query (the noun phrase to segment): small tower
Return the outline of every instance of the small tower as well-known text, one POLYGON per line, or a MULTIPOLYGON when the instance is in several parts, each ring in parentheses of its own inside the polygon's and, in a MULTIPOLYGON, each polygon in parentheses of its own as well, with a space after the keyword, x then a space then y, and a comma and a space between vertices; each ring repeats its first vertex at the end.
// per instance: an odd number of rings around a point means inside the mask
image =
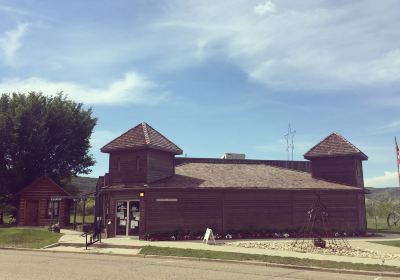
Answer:
POLYGON ((334 182, 353 186, 362 188, 364 187, 362 165, 362 161, 369 159, 366 155, 343 137, 337 133, 333 132, 319 143, 310 149, 304 156, 304 158, 310 160, 312 173, 313 178, 322 179, 334 182))
POLYGON ((101 148, 102 152, 110 154, 109 161, 109 185, 144 184, 149 183, 173 176, 175 172, 175 165, 174 160, 176 155, 182 154, 182 150, 177 146, 145 122, 143 122, 123 134, 101 148))

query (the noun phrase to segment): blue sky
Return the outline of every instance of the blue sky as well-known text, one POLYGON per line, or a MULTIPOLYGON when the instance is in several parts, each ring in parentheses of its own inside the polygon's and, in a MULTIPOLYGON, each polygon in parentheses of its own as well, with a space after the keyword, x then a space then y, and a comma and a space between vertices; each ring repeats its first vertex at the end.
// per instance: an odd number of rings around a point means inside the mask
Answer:
POLYGON ((273 159, 287 159, 284 136, 290 122, 296 131, 294 157, 300 161, 304 153, 332 131, 337 131, 368 155, 369 159, 364 165, 364 175, 367 186, 398 186, 393 138, 400 135, 400 118, 398 112, 400 101, 400 1, 367 1, 297 1, 281 0, 157 1, 147 0, 125 1, 0 1, 0 92, 28 91, 35 90, 50 95, 63 90, 70 98, 92 107, 95 115, 99 120, 92 138, 92 152, 98 162, 90 175, 99 176, 108 170, 108 156, 100 153, 99 148, 128 129, 143 121, 147 122, 181 147, 189 157, 219 157, 225 152, 244 152, 248 158, 273 159))

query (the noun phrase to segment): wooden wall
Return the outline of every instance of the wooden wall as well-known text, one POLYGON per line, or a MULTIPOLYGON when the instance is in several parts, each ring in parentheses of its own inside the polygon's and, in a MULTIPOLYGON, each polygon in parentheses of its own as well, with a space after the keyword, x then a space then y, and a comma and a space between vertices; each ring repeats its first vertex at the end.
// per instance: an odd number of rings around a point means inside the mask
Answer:
MULTIPOLYGON (((51 218, 47 216, 48 206, 51 197, 58 196, 65 196, 67 195, 63 190, 56 186, 55 187, 53 182, 48 180, 45 178, 41 178, 25 189, 21 192, 19 196, 17 218, 17 225, 22 226, 28 225, 26 223, 26 218, 28 214, 26 208, 28 201, 37 202, 38 204, 38 214, 36 226, 43 226, 51 224, 51 218)), ((61 225, 69 224, 70 218, 70 201, 65 199, 60 201, 59 214, 59 218, 55 218, 56 222, 59 219, 61 225)))
POLYGON ((148 162, 147 181, 148 183, 152 182, 173 176, 175 172, 174 161, 174 155, 170 153, 150 149, 148 152, 148 162))
POLYGON ((316 158, 311 160, 312 177, 316 178, 341 183, 354 186, 363 187, 362 163, 360 159, 356 157, 330 157, 328 158, 316 158))
POLYGON ((141 182, 145 182, 147 175, 147 150, 139 150, 137 151, 130 151, 118 152, 110 153, 109 162, 109 179, 111 185, 120 184, 125 184, 141 182))
POLYGON ((151 149, 145 150, 117 152, 110 153, 109 164, 109 179, 111 185, 142 183, 147 183, 156 181, 174 175, 174 155, 170 153, 160 151, 151 149))
MULTIPOLYGON (((195 189, 146 189, 144 198, 140 199, 141 220, 139 225, 141 238, 147 233, 174 232, 178 230, 198 232, 203 232, 208 226, 217 232, 227 233, 237 231, 272 230, 282 231, 300 229, 307 218, 307 212, 312 206, 316 199, 316 194, 312 191, 269 190, 195 189)), ((356 192, 340 191, 320 191, 321 200, 327 208, 329 213, 329 225, 331 230, 352 231, 366 231, 365 218, 364 195, 356 192)), ((112 223, 115 227, 115 202, 119 199, 138 199, 138 191, 109 192, 112 223)))

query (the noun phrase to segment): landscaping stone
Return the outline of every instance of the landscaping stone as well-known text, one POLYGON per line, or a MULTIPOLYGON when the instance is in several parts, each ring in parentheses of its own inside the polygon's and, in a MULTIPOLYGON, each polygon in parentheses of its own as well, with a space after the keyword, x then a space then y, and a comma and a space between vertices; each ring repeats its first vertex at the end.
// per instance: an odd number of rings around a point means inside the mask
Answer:
POLYGON ((394 254, 382 253, 372 250, 348 247, 336 248, 332 247, 332 245, 327 242, 326 248, 315 247, 311 241, 307 241, 300 246, 293 246, 293 241, 240 241, 236 242, 228 242, 224 245, 233 246, 247 248, 252 248, 273 250, 284 251, 290 251, 304 253, 314 253, 326 255, 348 256, 353 257, 358 257, 379 259, 386 260, 400 260, 400 254, 394 254))

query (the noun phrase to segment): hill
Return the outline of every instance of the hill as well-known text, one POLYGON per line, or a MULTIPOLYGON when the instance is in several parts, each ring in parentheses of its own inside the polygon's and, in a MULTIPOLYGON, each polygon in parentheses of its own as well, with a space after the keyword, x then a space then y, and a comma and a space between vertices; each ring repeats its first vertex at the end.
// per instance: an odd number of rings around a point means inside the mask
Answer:
POLYGON ((400 188, 398 187, 391 187, 387 188, 367 188, 371 193, 366 195, 366 198, 381 201, 396 200, 400 200, 400 188))
POLYGON ((82 194, 85 193, 90 193, 95 191, 96 189, 97 178, 89 177, 75 177, 74 179, 73 177, 70 184, 82 194))

